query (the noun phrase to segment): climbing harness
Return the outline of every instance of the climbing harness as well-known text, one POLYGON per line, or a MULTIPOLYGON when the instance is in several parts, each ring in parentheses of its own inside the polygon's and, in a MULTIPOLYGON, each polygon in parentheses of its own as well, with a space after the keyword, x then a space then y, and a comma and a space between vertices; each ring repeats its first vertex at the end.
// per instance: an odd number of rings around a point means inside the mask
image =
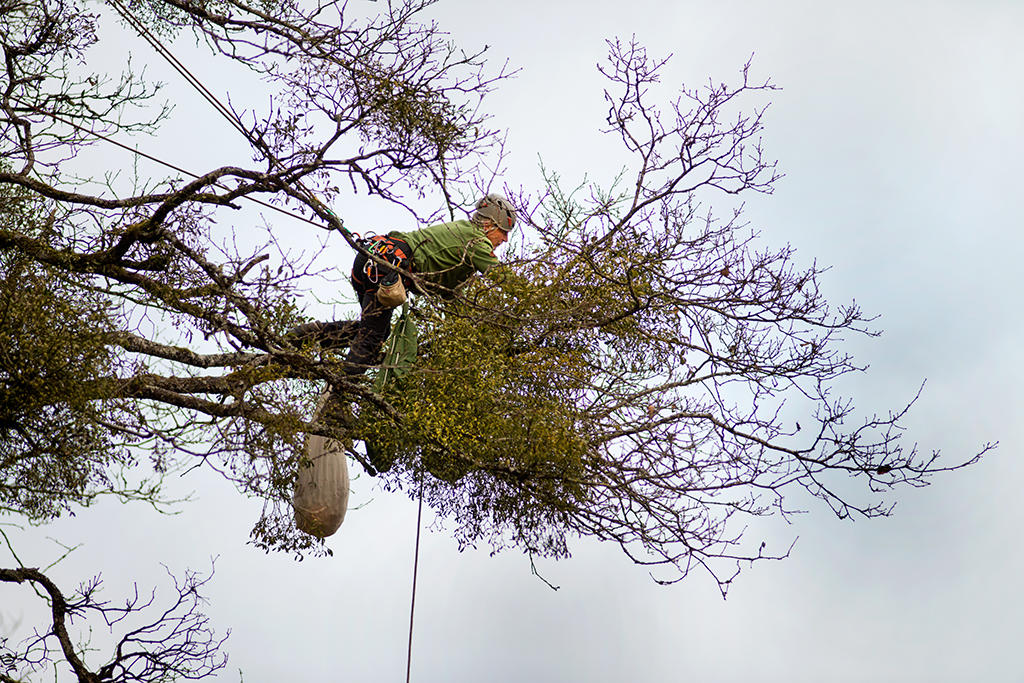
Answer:
POLYGON ((399 279, 399 270, 405 270, 409 260, 410 250, 409 245, 402 239, 384 235, 375 235, 356 241, 369 254, 387 262, 393 268, 386 268, 377 261, 368 259, 361 269, 360 275, 364 281, 372 285, 390 285, 399 279))

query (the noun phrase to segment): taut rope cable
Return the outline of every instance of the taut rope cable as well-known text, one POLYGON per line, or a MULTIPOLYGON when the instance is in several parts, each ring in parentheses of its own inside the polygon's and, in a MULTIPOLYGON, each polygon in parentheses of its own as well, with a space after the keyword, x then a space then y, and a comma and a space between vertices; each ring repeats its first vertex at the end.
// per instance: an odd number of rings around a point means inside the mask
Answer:
MULTIPOLYGON (((136 18, 128 10, 119 0, 109 0, 117 11, 140 35, 161 56, 227 120, 244 136, 251 146, 260 151, 272 164, 284 168, 281 163, 262 140, 255 139, 235 114, 228 108, 195 76, 136 18)), ((319 201, 319 199, 297 178, 293 183, 307 195, 307 200, 330 215, 328 230, 334 228, 341 231, 351 246, 356 247, 352 234, 344 225, 343 220, 319 201)))
POLYGON ((119 0, 109 0, 118 12, 139 34, 154 49, 234 127, 254 146, 258 146, 235 114, 229 109, 184 66, 138 19, 134 17, 119 0))
MULTIPOLYGON (((94 130, 77 124, 51 112, 39 112, 64 124, 72 127, 125 150, 181 173, 197 179, 201 176, 171 163, 129 146, 94 130)), ((305 217, 244 194, 241 198, 295 219, 311 224, 322 229, 323 225, 305 217)), ((215 183, 223 189, 229 189, 219 183, 215 183)))

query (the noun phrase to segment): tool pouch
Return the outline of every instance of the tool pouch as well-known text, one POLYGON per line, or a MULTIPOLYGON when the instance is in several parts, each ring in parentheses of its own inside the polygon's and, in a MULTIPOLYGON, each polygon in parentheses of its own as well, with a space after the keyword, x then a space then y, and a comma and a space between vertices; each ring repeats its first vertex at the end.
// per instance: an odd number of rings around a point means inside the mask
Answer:
POLYGON ((376 291, 376 297, 378 302, 386 308, 391 308, 396 307, 406 302, 407 298, 407 294, 401 277, 397 277, 395 282, 391 284, 381 284, 376 291))

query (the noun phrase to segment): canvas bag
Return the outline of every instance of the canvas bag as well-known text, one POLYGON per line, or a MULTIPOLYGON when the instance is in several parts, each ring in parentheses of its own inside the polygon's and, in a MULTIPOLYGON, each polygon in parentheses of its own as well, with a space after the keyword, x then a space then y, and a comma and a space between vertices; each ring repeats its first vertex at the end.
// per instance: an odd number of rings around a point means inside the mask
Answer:
POLYGON ((407 374, 416 361, 418 349, 418 330, 410 311, 410 307, 407 302, 403 307, 401 316, 392 329, 389 337, 384 344, 384 356, 383 361, 377 372, 373 386, 378 393, 383 392, 385 388, 390 382, 407 374))
MULTIPOLYGON (((304 462, 300 462, 293 493, 293 506, 296 525, 301 531, 320 538, 328 537, 337 531, 345 517, 349 495, 349 475, 344 443, 337 440, 315 435, 307 435, 304 447, 304 462)), ((319 420, 325 406, 331 399, 329 393, 321 397, 313 421, 319 420)))
POLYGON ((376 297, 379 303, 386 308, 393 308, 406 303, 407 299, 406 289, 400 276, 395 282, 389 285, 380 285, 377 290, 376 297))

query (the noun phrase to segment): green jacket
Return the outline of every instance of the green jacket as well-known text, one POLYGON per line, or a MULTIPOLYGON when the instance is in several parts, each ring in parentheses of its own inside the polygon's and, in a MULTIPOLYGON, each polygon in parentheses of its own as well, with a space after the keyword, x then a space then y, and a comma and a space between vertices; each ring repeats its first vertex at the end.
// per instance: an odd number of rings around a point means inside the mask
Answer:
POLYGON ((439 224, 411 232, 394 232, 390 234, 406 241, 412 250, 412 270, 428 282, 443 288, 442 295, 447 295, 478 272, 484 273, 499 262, 493 252, 493 246, 480 227, 466 219, 439 224))

